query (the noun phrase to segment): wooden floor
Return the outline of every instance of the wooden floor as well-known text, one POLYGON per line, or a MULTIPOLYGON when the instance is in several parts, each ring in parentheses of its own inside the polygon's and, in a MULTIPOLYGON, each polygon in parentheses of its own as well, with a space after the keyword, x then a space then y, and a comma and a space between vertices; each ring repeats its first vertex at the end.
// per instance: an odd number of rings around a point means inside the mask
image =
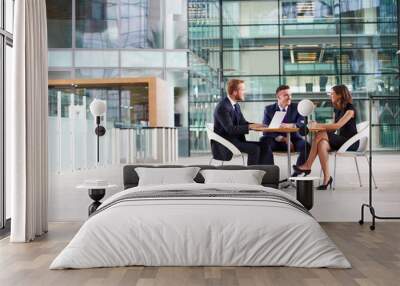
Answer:
POLYGON ((80 225, 76 223, 50 223, 50 231, 46 236, 28 244, 10 244, 7 238, 0 241, 0 285, 4 286, 31 285, 66 285, 70 286, 81 285, 135 285, 139 286, 156 285, 176 286, 183 285, 247 285, 251 286, 272 285, 376 285, 400 285, 400 222, 379 222, 375 231, 370 231, 367 225, 361 226, 355 223, 322 223, 323 227, 352 264, 353 268, 348 270, 336 269, 312 269, 281 267, 138 267, 108 268, 81 270, 48 270, 49 264, 63 248, 76 232, 80 225))

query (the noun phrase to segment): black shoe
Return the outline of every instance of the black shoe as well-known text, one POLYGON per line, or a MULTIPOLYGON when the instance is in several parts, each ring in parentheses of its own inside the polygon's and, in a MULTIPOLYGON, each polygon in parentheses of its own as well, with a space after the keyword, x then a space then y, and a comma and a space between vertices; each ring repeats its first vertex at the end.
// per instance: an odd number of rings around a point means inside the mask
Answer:
POLYGON ((327 183, 327 184, 324 185, 324 184, 317 187, 316 190, 327 190, 328 185, 329 185, 331 190, 332 186, 333 179, 334 178, 330 177, 327 183))
POLYGON ((291 175, 291 177, 296 177, 300 174, 298 172, 294 171, 291 175))
POLYGON ((309 175, 311 172, 311 170, 303 170, 298 167, 299 166, 294 165, 292 166, 295 172, 296 174, 297 172, 297 175, 304 173, 305 176, 309 175))

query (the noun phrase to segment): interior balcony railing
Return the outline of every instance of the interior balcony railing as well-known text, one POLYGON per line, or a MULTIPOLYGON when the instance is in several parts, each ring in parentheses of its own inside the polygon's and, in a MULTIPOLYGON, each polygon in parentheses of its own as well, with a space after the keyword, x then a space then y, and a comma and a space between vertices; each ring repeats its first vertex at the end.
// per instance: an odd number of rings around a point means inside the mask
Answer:
POLYGON ((94 168, 137 163, 174 163, 178 158, 178 129, 174 127, 143 127, 139 126, 130 128, 118 128, 114 127, 114 123, 108 122, 104 123, 106 130, 106 134, 100 138, 99 151, 99 163, 97 163, 97 150, 94 120, 89 120, 55 117, 51 116, 49 119, 49 171, 61 173, 92 169, 94 168))

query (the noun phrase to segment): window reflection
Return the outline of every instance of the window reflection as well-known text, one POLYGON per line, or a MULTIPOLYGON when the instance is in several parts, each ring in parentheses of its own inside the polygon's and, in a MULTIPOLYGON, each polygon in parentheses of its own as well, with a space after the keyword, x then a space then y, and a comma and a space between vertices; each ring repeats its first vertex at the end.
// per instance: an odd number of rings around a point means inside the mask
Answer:
POLYGON ((48 43, 48 48, 72 48, 72 1, 58 0, 46 0, 47 17, 48 43))
POLYGON ((77 0, 76 45, 79 48, 163 48, 162 14, 161 6, 162 0, 103 0, 99 1, 77 0))
POLYGON ((282 15, 282 21, 287 23, 294 22, 310 21, 315 22, 327 22, 335 20, 335 10, 337 10, 339 6, 339 2, 334 0, 328 1, 318 1, 300 0, 298 1, 288 0, 281 1, 282 15))

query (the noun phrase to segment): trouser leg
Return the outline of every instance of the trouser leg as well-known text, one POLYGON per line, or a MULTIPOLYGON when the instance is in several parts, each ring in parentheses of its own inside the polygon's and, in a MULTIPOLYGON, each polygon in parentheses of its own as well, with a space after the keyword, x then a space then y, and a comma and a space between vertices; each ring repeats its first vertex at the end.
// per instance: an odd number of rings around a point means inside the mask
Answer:
POLYGON ((299 152, 299 155, 296 164, 298 166, 302 165, 306 162, 310 149, 310 144, 304 140, 302 139, 300 139, 295 142, 293 142, 295 149, 296 152, 299 152))

